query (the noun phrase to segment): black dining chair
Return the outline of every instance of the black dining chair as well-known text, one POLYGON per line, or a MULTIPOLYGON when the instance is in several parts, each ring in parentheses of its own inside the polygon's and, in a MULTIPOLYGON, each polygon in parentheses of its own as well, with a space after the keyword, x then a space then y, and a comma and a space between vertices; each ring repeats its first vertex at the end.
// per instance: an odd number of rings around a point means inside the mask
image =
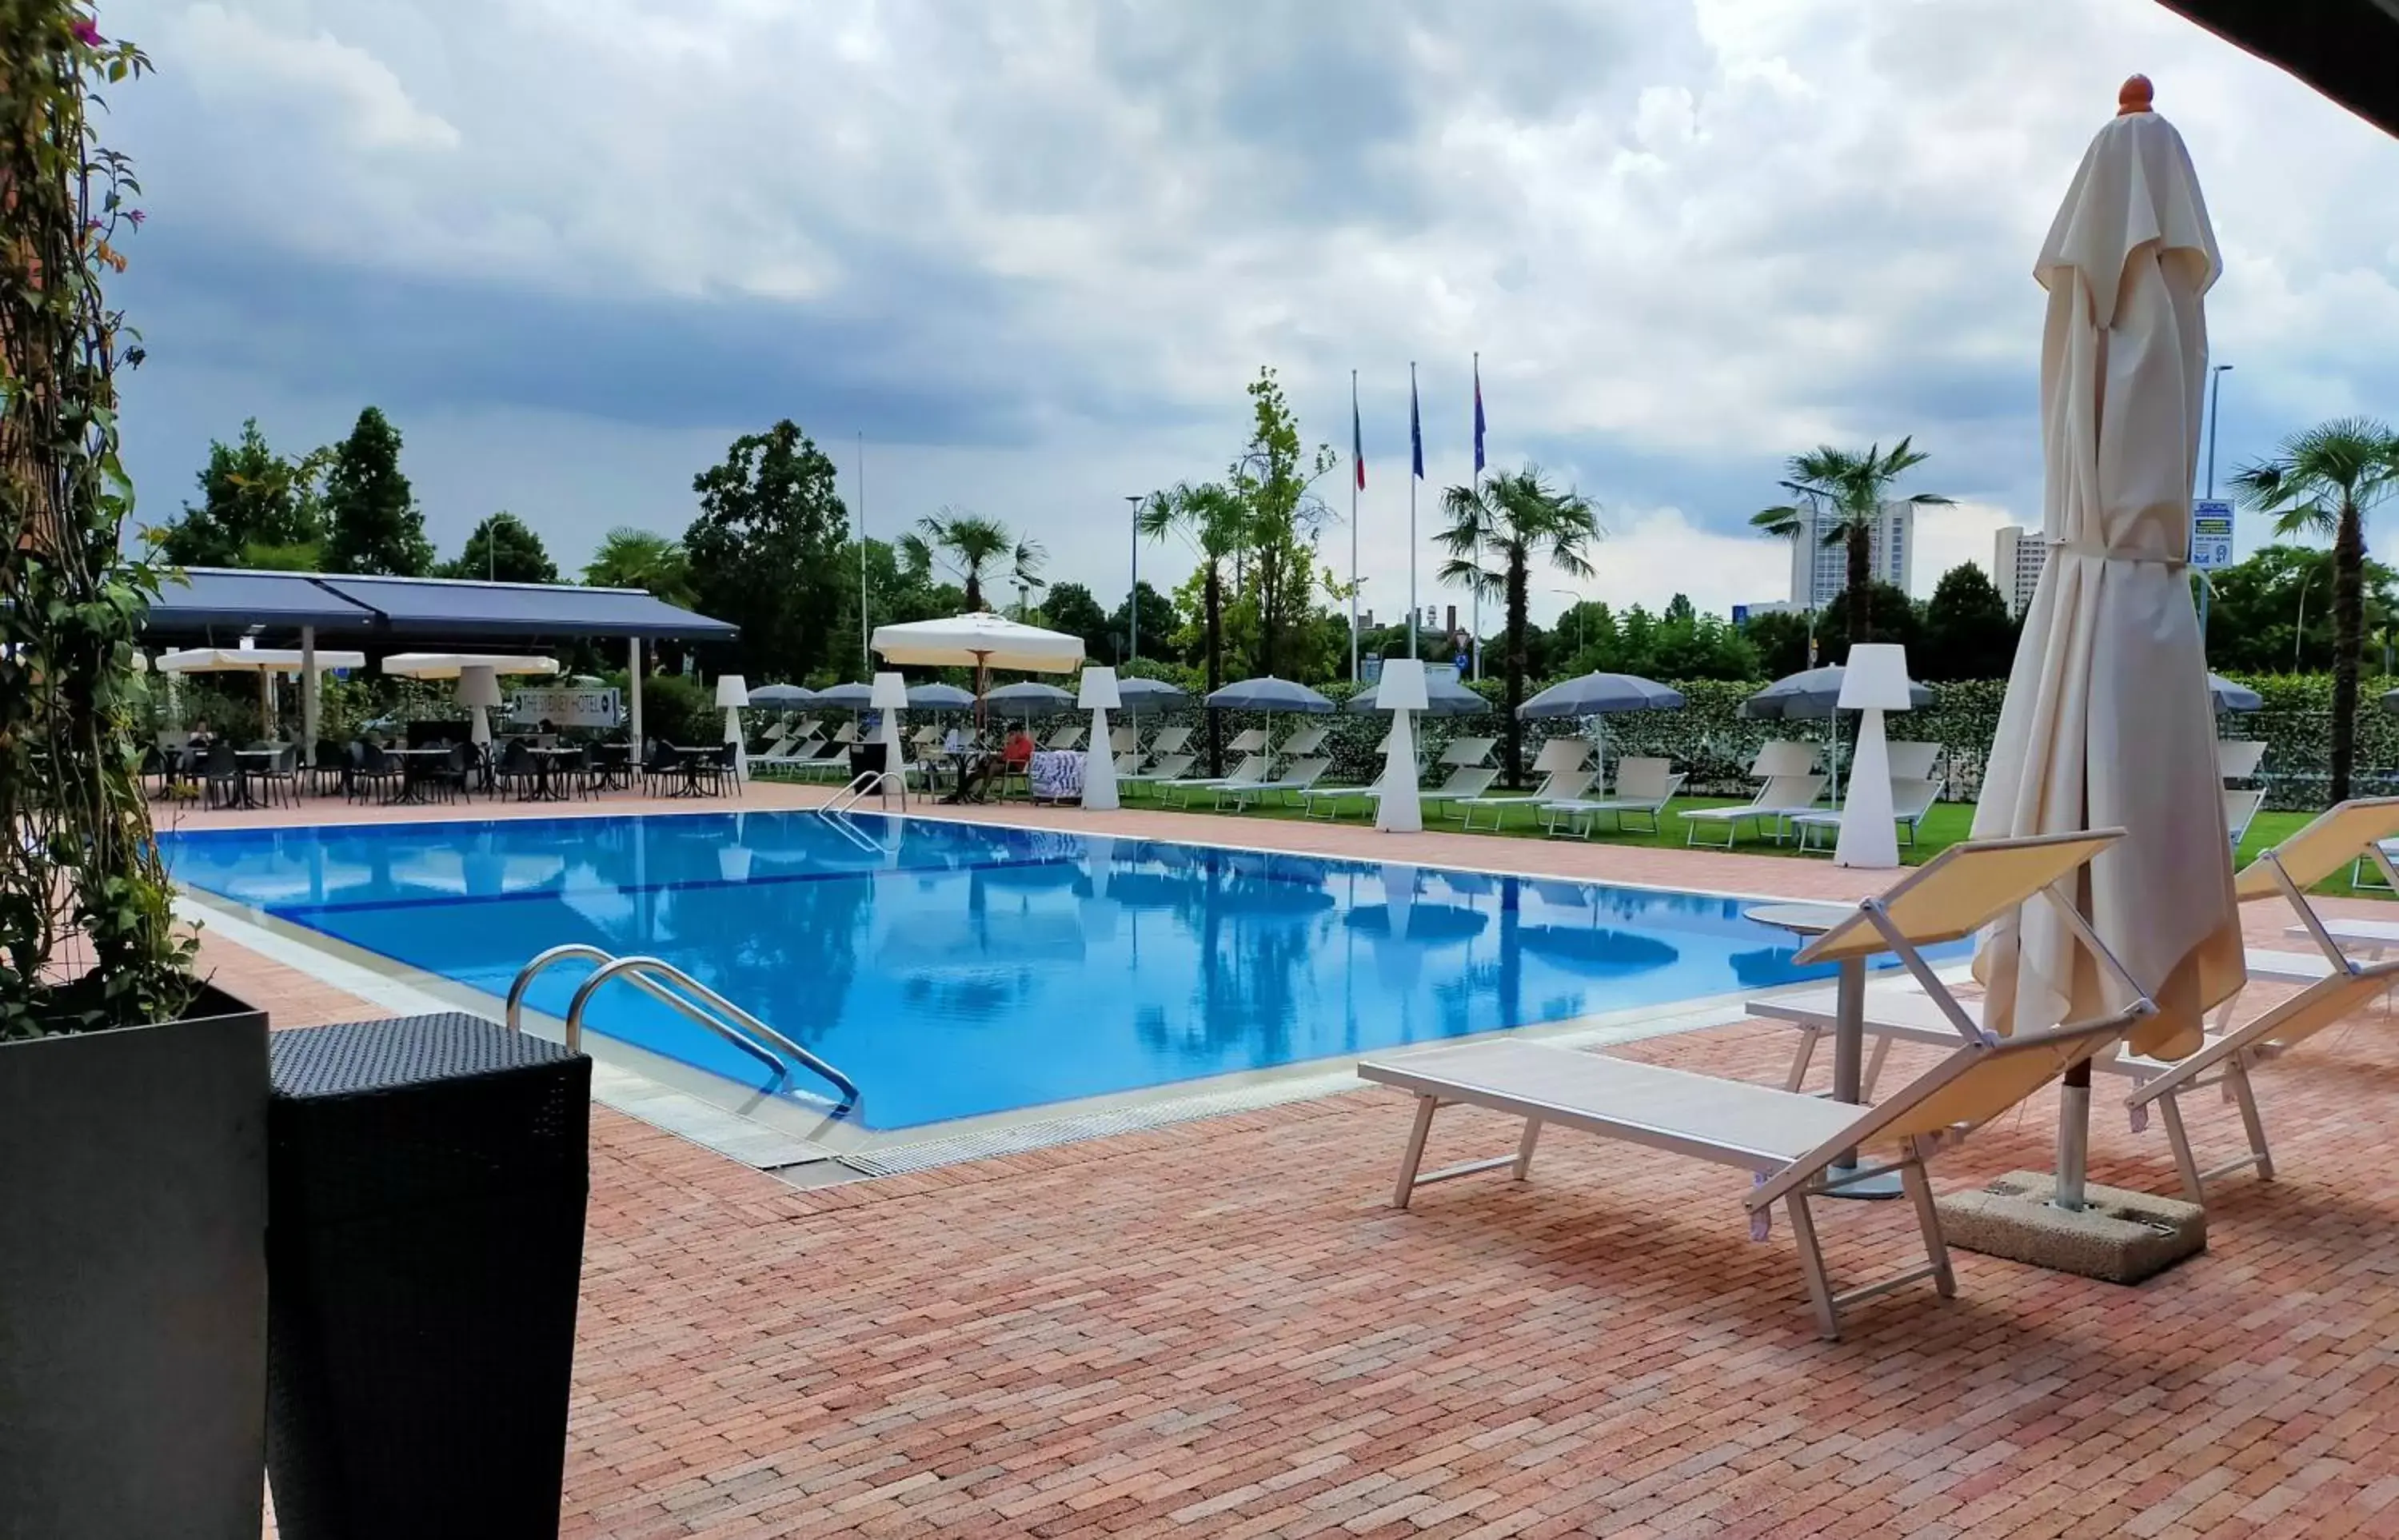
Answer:
POLYGON ((333 741, 319 739, 316 745, 313 762, 307 768, 306 776, 311 794, 327 795, 338 790, 346 790, 348 762, 343 746, 333 741))
POLYGON ((512 792, 522 800, 531 800, 539 795, 542 782, 541 769, 522 740, 511 738, 504 745, 495 767, 495 782, 499 793, 506 794, 512 792))
POLYGON ((264 798, 271 804, 279 801, 296 807, 298 801, 299 768, 298 763, 299 750, 297 744, 285 744, 259 768, 249 773, 253 782, 264 790, 264 798))
POLYGON ((239 757, 229 740, 218 739, 208 748, 203 772, 203 806, 235 807, 246 800, 247 787, 239 757))
POLYGON ((675 779, 684 774, 684 756, 672 746, 662 740, 652 740, 648 747, 648 754, 642 765, 642 778, 644 794, 656 796, 673 790, 675 779))
POLYGON ((351 746, 350 790, 352 798, 387 802, 395 799, 405 788, 405 773, 401 765, 379 745, 370 742, 355 742, 351 746))

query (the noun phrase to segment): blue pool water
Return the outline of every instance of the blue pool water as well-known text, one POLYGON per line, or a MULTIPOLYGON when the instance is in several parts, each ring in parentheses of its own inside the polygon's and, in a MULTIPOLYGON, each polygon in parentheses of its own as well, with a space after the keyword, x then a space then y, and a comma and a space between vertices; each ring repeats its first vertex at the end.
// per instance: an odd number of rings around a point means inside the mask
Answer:
MULTIPOLYGON (((495 995, 536 952, 569 941, 665 957, 848 1073, 864 1090, 857 1122, 885 1130, 1794 981, 1824 973, 1793 967, 1794 939, 1742 918, 1737 898, 954 823, 860 817, 849 834, 810 812, 180 831, 161 839, 179 882, 495 995)), ((591 1029, 760 1088, 817 1095, 825 1087, 806 1074, 773 1083, 759 1064, 630 989, 606 989, 586 1016, 591 1029)), ((587 966, 564 963, 534 988, 532 1005, 561 1016, 587 966)))

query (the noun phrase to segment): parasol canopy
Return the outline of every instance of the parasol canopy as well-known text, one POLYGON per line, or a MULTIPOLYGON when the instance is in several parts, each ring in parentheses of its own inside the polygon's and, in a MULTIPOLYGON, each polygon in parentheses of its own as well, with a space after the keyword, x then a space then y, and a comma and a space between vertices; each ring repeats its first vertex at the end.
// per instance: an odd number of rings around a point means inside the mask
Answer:
MULTIPOLYGON (((1805 670, 1780 679, 1745 701, 1742 711, 1748 717, 1769 720, 1806 720, 1831 717, 1837 710, 1846 674, 1844 667, 1837 665, 1805 670)), ((1934 704, 1932 691, 1912 680, 1907 686, 1911 709, 1925 709, 1934 704)))
MULTIPOLYGON (((2179 1059, 2201 1046, 2203 1013, 2246 981, 2202 648, 2185 568, 2208 351, 2203 297, 2221 271, 2219 254, 2189 153, 2175 128, 2151 110, 2148 80, 2127 81, 2117 115, 2093 140, 2040 253, 2035 277, 2048 291, 2041 381, 2047 560, 2026 615, 1972 830, 1975 838, 2121 827, 2127 834, 2093 860, 2079 904, 2092 927, 2158 1006, 2128 1038, 2135 1052, 2179 1059)), ((1986 986, 1986 1023, 2001 1031, 2027 1032, 2108 1009, 2097 971, 2080 964, 2076 938, 2052 906, 2026 904, 1986 931, 1973 968, 1986 986)))
POLYGON ((1208 708, 1271 712, 1329 713, 1336 709, 1331 700, 1308 686, 1272 676, 1264 676, 1226 685, 1203 698, 1208 708))
POLYGON ((1072 672, 1082 665, 1085 651, 1081 638, 1015 622, 987 611, 932 620, 889 624, 876 628, 871 637, 872 649, 891 666, 958 667, 1033 672, 1072 672))
MULTIPOLYGON (((1425 670, 1427 706, 1415 709, 1432 716, 1464 716, 1492 713, 1496 709, 1491 703, 1457 681, 1453 670, 1444 668, 1425 670)), ((1379 703, 1380 682, 1352 696, 1344 709, 1354 713, 1370 713, 1385 709, 1379 703)))
POLYGON ((1687 704, 1682 693, 1644 677, 1595 671, 1549 686, 1518 708, 1519 719, 1579 718, 1645 709, 1680 709, 1687 704))

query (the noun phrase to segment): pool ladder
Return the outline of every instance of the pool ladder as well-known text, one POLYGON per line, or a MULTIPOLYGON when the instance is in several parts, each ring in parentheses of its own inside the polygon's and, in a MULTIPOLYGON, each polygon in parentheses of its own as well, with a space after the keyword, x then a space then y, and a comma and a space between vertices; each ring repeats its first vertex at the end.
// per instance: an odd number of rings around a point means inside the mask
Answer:
POLYGON ((819 810, 829 815, 845 815, 856 807, 868 796, 887 797, 895 785, 899 790, 901 811, 905 813, 907 803, 907 786, 903 772, 885 770, 872 770, 861 772, 819 810))
POLYGON ((524 998, 535 978, 557 963, 579 958, 599 964, 574 994, 564 1019, 565 1047, 580 1052, 583 1018, 591 999, 605 982, 620 979, 758 1060, 780 1077, 796 1066, 820 1075, 841 1093, 840 1106, 847 1109, 861 1101, 860 1087, 845 1074, 676 966, 652 955, 615 955, 589 943, 567 943, 536 954, 517 975, 506 997, 506 1024, 509 1031, 521 1031, 524 998))

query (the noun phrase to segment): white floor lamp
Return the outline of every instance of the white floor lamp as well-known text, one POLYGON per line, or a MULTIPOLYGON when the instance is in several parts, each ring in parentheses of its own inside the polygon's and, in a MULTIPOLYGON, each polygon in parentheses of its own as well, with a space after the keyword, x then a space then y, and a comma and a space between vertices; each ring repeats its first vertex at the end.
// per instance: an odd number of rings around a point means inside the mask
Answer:
POLYGON ((1423 662, 1413 658, 1386 659, 1376 691, 1376 705, 1391 712, 1384 771, 1379 783, 1376 820, 1377 829, 1394 831, 1421 831, 1422 824, 1419 780, 1413 733, 1413 714, 1429 707, 1429 695, 1423 662))
POLYGON ((750 703, 745 677, 739 674, 724 674, 719 677, 715 689, 715 704, 725 711, 725 740, 734 746, 734 774, 737 780, 747 780, 746 750, 739 713, 750 703))
MULTIPOLYGON (((905 681, 898 671, 884 671, 874 676, 869 703, 879 714, 878 740, 884 746, 883 769, 898 781, 904 807, 906 787, 904 753, 901 736, 901 714, 908 703, 905 681)), ((882 792, 888 796, 891 781, 882 783, 882 792)))
POLYGON ((1898 644, 1858 643, 1851 646, 1846 664, 1838 707, 1862 712, 1835 856, 1837 865, 1876 870, 1894 869, 1900 866, 1884 716, 1886 710, 1909 709, 1911 702, 1904 647, 1898 644))
POLYGON ((1120 691, 1114 669, 1105 667, 1089 667, 1082 671, 1078 705, 1092 713, 1087 746, 1081 804, 1087 810, 1114 810, 1120 806, 1107 717, 1107 712, 1120 705, 1120 691))
POLYGON ((470 709, 469 736, 472 744, 487 748, 492 740, 489 712, 503 705, 495 670, 489 667, 468 667, 460 671, 458 686, 459 699, 470 709))

